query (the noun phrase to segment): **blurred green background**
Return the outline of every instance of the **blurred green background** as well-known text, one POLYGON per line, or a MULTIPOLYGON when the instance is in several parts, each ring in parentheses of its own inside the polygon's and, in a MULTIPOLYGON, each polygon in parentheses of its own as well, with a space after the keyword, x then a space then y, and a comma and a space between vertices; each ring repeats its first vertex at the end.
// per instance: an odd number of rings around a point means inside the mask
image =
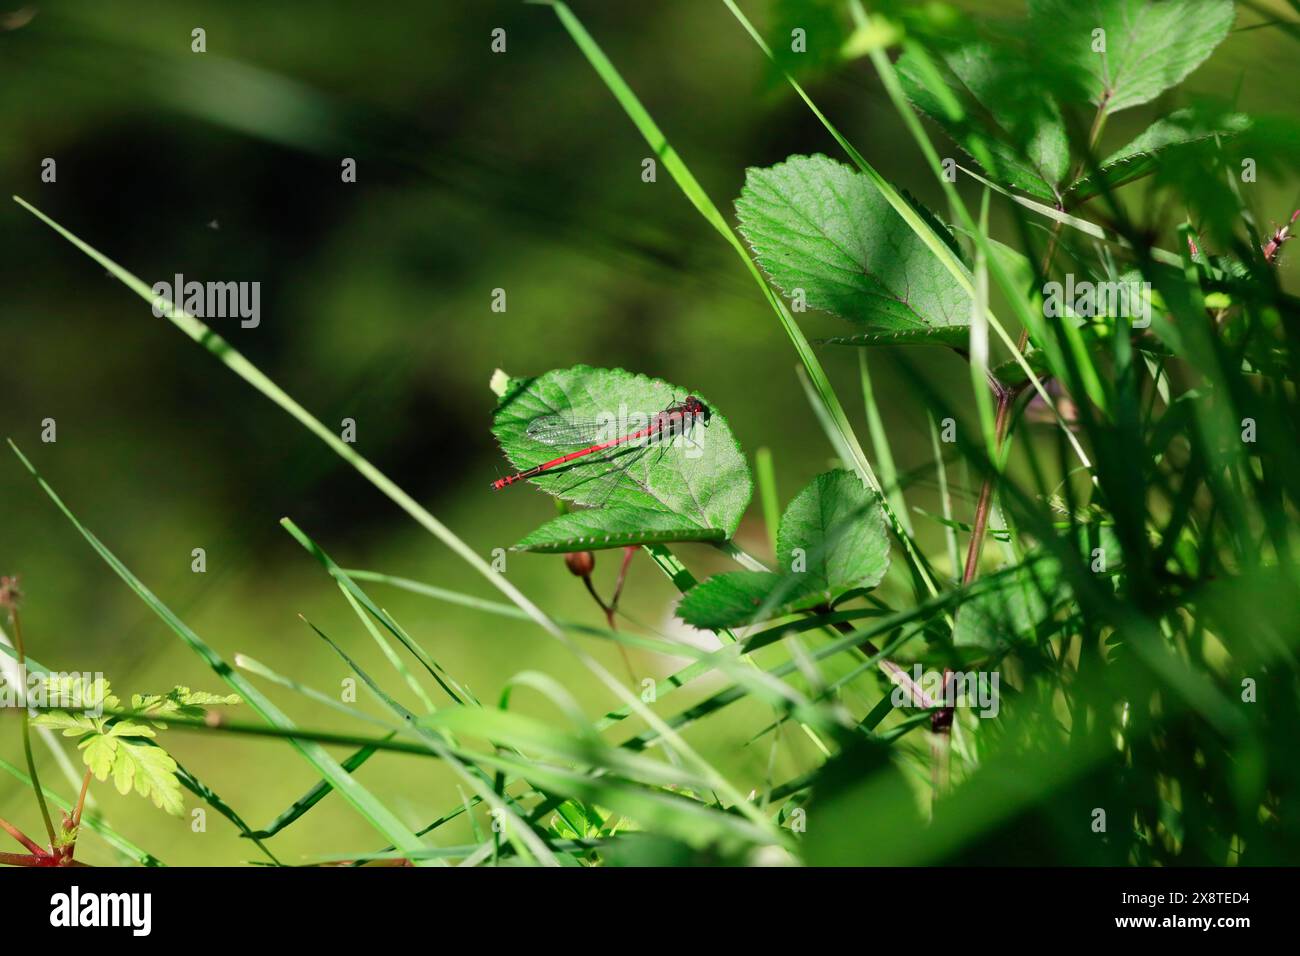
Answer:
MULTIPOLYGON (((662 171, 656 184, 640 179, 647 147, 547 8, 511 2, 263 3, 40 3, 33 18, 8 10, 0 37, 0 173, 6 186, 150 283, 172 277, 261 282, 262 323, 254 330, 217 318, 213 327, 330 426, 355 418, 358 449, 486 557, 554 514, 552 502, 528 488, 493 495, 487 483, 507 470, 489 435, 494 368, 525 376, 581 362, 647 373, 703 394, 727 415, 747 454, 771 447, 784 500, 832 461, 801 393, 789 343, 738 262, 662 171), (340 183, 341 158, 357 159, 358 182, 340 183), (490 52, 490 31, 507 30, 507 53, 490 52), (57 160, 57 183, 40 182, 43 158, 57 160), (490 311, 492 289, 507 290, 507 313, 490 311), (193 28, 206 29, 207 53, 190 52, 193 28)), ((325 573, 276 523, 288 514, 344 566, 370 568, 492 598, 484 582, 317 441, 28 213, 0 203, 0 401, 4 427, 83 521, 222 656, 243 652, 310 685, 335 693, 348 671, 296 616, 306 615, 378 675, 387 667, 325 573), (207 574, 190 572, 194 547, 207 549, 207 574), (57 420, 57 443, 40 442, 42 419, 57 420)), ((575 0, 573 6, 719 206, 729 213, 748 166, 771 164, 792 153, 839 152, 806 108, 790 95, 722 4, 697 0, 639 5, 575 0)), ((54 670, 104 671, 119 693, 163 691, 177 683, 221 691, 219 681, 97 558, 5 449, 0 455, 0 573, 23 575, 28 653, 54 670)), ((486 702, 520 669, 557 676, 593 714, 613 703, 573 658, 536 628, 376 587, 372 592, 441 663, 486 702)), ((255 825, 265 824, 317 779, 285 744, 170 733, 168 749, 255 825)), ((866 64, 811 77, 810 93, 874 165, 938 209, 941 198, 866 64)), ((1290 42, 1274 29, 1235 32, 1181 90, 1232 97, 1250 114, 1294 110, 1290 42)), ((105 784, 93 786, 100 808, 120 831, 170 863, 234 863, 258 855, 212 812, 204 834, 105 784)), ((415 828, 460 804, 454 780, 429 760, 376 757, 359 777, 415 828)), ((281 859, 378 848, 374 832, 335 796, 274 842, 281 859)), ((599 624, 602 616, 559 557, 511 555, 509 579, 556 617, 599 624)), ((872 355, 877 391, 902 471, 930 461, 927 409, 907 400, 885 349, 872 355)), ((721 766, 757 783, 766 772, 767 748, 743 747, 766 710, 745 702, 688 736, 721 766)), ((682 640, 704 640, 672 619, 675 590, 639 555, 623 605, 645 629, 682 640)), ((854 351, 826 347, 822 357, 864 439, 854 351)), ((0 775, 0 814, 33 833, 41 828, 29 791, 0 775)), ((911 353, 957 402, 970 386, 957 357, 911 353)), ((272 696, 305 726, 347 728, 340 715, 272 689, 272 696)), ((1281 221, 1295 205, 1295 183, 1260 182, 1257 205, 1281 221)), ((1167 103, 1117 116, 1101 152, 1127 142, 1167 103)), ((790 734, 774 776, 779 781, 809 768, 816 756, 790 734)), ((765 556, 766 539, 756 504, 738 535, 741 546, 765 556)), ((698 576, 726 565, 711 548, 677 548, 698 576)), ((22 763, 17 721, 1 719, 0 757, 22 763)), ((637 676, 664 676, 683 663, 634 652, 637 676)), ((66 795, 72 789, 38 743, 47 785, 66 795)), ((599 554, 596 578, 608 592, 619 554, 599 554)), ((941 529, 921 520, 920 537, 942 562, 941 529)), ((113 859, 100 840, 84 840, 81 853, 92 864, 113 859)), ((836 319, 807 315, 809 336, 841 331, 836 319)), ((615 648, 589 645, 617 675, 626 672, 615 648)), ((910 503, 937 511, 928 474, 910 503)), ((1295 257, 1284 257, 1283 283, 1294 289, 1295 257)), ((554 716, 521 694, 519 707, 554 716)), ((742 5, 764 23, 766 4, 742 5)), ((981 8, 1019 14, 1019 3, 981 8)))

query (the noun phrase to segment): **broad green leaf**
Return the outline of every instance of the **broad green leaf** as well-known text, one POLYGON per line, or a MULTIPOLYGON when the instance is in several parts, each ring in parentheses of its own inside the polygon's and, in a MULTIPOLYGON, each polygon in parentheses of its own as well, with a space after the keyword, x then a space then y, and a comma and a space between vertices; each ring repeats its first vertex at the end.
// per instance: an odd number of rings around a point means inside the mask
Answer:
POLYGON ((855 588, 873 588, 882 580, 889 566, 889 542, 878 499, 866 489, 855 475, 844 469, 821 474, 795 498, 783 516, 778 534, 778 558, 785 572, 807 575, 810 587, 829 600, 835 592, 855 588))
POLYGON ((1003 649, 1018 641, 1032 639, 1035 630, 1069 594, 1067 585, 1060 578, 1059 567, 1053 559, 1044 559, 1022 567, 1008 576, 995 588, 980 592, 962 604, 957 611, 953 640, 954 646, 1003 649))
POLYGON ((808 306, 837 314, 852 323, 860 333, 871 334, 888 343, 892 336, 915 339, 918 335, 938 344, 965 342, 970 315, 970 296, 866 177, 843 164, 817 156, 795 156, 767 169, 750 168, 737 207, 740 229, 763 268, 782 291, 797 301, 802 297, 808 306))
MULTIPOLYGON (((779 587, 790 584, 790 576, 770 572, 752 571, 736 571, 714 575, 687 591, 677 609, 678 617, 696 627, 711 630, 743 625, 752 621, 779 587)), ((791 603, 798 600, 798 593, 791 587, 790 599, 781 606, 772 606, 770 614, 784 613, 791 603)))
POLYGON ((777 554, 781 572, 731 572, 713 576, 687 592, 678 608, 678 615, 693 626, 710 629, 742 625, 830 602, 838 594, 851 589, 875 587, 882 580, 889 564, 889 541, 878 499, 851 472, 839 470, 823 473, 799 493, 783 515, 777 537, 777 554))
POLYGON ((1100 163, 1099 175, 1083 176, 1068 187, 1073 202, 1080 202, 1099 194, 1105 189, 1113 189, 1152 173, 1174 154, 1216 137, 1234 136, 1249 128, 1251 121, 1245 114, 1235 113, 1209 118, 1193 110, 1179 110, 1155 122, 1136 138, 1100 163))
POLYGON ((1030 15, 1045 55, 1074 73, 1081 94, 1108 114, 1148 102, 1177 84, 1201 64, 1228 33, 1234 18, 1234 7, 1229 0, 1030 0, 1030 15))
MULTIPOLYGON (((749 467, 726 421, 707 400, 698 395, 711 412, 707 424, 698 421, 683 434, 655 443, 627 443, 605 453, 595 453, 529 480, 547 493, 588 508, 558 517, 529 534, 514 547, 522 551, 555 552, 677 541, 723 541, 733 536, 753 491, 749 467)), ((603 441, 644 429, 655 414, 687 397, 688 391, 658 380, 620 370, 577 366, 529 379, 512 379, 495 412, 493 431, 513 466, 522 471, 583 447, 582 441, 545 443, 529 433, 529 424, 544 419, 595 424, 603 441)), ((497 493, 519 493, 509 488, 497 493)))
POLYGON ((896 64, 907 97, 943 126, 946 132, 997 181, 1048 201, 1059 202, 1061 186, 1067 178, 1070 160, 1069 141, 1057 107, 1050 97, 1024 96, 1024 89, 1031 78, 1026 75, 1031 68, 1023 57, 1012 57, 988 43, 976 42, 948 52, 936 63, 940 76, 962 108, 963 115, 954 118, 927 84, 927 76, 913 53, 905 53, 896 64))

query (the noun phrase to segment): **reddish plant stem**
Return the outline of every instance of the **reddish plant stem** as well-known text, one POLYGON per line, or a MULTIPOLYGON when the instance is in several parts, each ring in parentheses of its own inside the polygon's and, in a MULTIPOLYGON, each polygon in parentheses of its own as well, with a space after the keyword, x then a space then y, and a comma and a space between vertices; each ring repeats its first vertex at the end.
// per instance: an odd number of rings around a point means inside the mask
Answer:
MULTIPOLYGON (((637 545, 624 548, 624 555, 611 602, 606 604, 596 590, 589 574, 583 576, 583 581, 588 591, 605 615, 608 627, 612 631, 617 631, 616 616, 618 604, 621 597, 630 563, 637 549, 637 545)), ((617 644, 632 683, 637 684, 637 678, 626 648, 621 644, 617 644)))
MULTIPOLYGON (((933 779, 935 797, 947 791, 949 780, 950 737, 955 709, 947 704, 953 673, 950 668, 945 668, 943 679, 943 706, 931 716, 931 730, 936 736, 932 743, 933 779)), ((961 583, 966 586, 973 582, 977 575, 992 502, 997 466, 997 462, 983 480, 977 502, 961 583)), ((994 382, 997 403, 995 419, 995 454, 1001 455, 1009 427, 1012 407, 1023 387, 1007 387, 994 382)))
POLYGON ((43 859, 35 855, 29 855, 0 852, 0 864, 24 867, 35 867, 44 865, 43 859))
POLYGON ((38 844, 15 826, 2 818, 0 818, 0 829, 4 829, 10 835, 34 854, 40 854, 44 852, 38 844))
POLYGON ((72 822, 72 826, 76 827, 80 826, 81 821, 89 786, 92 776, 92 772, 88 767, 84 776, 78 800, 73 813, 72 822))

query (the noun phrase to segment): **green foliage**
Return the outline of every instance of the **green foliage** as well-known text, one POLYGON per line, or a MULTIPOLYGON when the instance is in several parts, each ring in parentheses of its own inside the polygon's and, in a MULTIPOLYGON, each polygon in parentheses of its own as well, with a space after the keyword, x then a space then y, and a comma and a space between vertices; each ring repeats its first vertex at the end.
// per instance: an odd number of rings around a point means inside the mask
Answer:
POLYGON ((889 541, 879 502, 850 471, 839 470, 821 474, 795 498, 781 518, 777 539, 777 558, 782 573, 743 571, 718 574, 688 591, 678 609, 679 617, 697 627, 711 629, 739 626, 805 608, 830 605, 845 591, 874 588, 883 579, 889 563, 889 541))
POLYGON ((1032 0, 1028 4, 1036 39, 1043 45, 1046 56, 1057 60, 1061 68, 1070 70, 1076 91, 1108 114, 1147 103, 1179 83, 1208 57, 1231 29, 1235 13, 1229 0, 1032 0))
MULTIPOLYGON (((752 495, 753 483, 749 468, 724 416, 698 393, 710 410, 708 424, 698 422, 670 442, 626 443, 608 453, 596 453, 530 479, 537 487, 563 500, 588 507, 553 519, 518 542, 517 550, 556 552, 678 541, 722 541, 732 536, 752 495)), ((494 415, 493 432, 512 464, 521 471, 581 448, 584 443, 548 444, 529 436, 529 425, 545 415, 598 424, 602 441, 613 440, 648 426, 655 414, 688 397, 688 391, 658 380, 616 369, 596 369, 581 365, 532 378, 510 380, 494 415)))
POLYGON ((944 53, 937 65, 942 79, 961 112, 954 116, 927 83, 920 53, 904 53, 896 66, 908 97, 920 108, 940 122, 952 138, 1000 182, 1049 201, 1058 201, 1069 173, 1070 159, 1069 141, 1058 109, 1052 99, 1021 95, 1032 80, 1032 66, 1022 57, 1014 58, 990 42, 975 41, 944 53))
MULTIPOLYGON (((96 551, 203 660, 251 701, 266 724, 221 723, 202 732, 268 737, 303 750, 323 779, 265 830, 240 832, 265 839, 310 820, 330 789, 339 789, 395 846, 347 858, 479 863, 689 864, 787 859, 818 865, 1020 862, 1160 865, 1286 863, 1300 850, 1294 753, 1300 596, 1295 554, 1300 481, 1299 312, 1275 273, 1288 233, 1254 236, 1260 217, 1232 182, 1225 142, 1269 127, 1225 110, 1175 110, 1124 147, 1103 147, 1106 115, 1154 101, 1206 58, 1232 22, 1232 4, 1178 0, 1147 2, 1034 2, 1029 21, 946 39, 887 2, 839 39, 868 56, 923 157, 938 156, 908 102, 931 114, 993 178, 977 223, 950 182, 940 181, 967 257, 938 219, 881 178, 796 88, 861 171, 815 155, 749 171, 736 211, 761 268, 784 293, 848 320, 858 343, 934 342, 957 347, 974 369, 911 365, 907 350, 892 350, 894 400, 954 426, 929 461, 894 460, 881 408, 886 393, 859 372, 884 488, 877 486, 832 386, 782 301, 761 287, 802 361, 815 414, 845 466, 814 478, 779 518, 772 572, 735 543, 753 485, 732 431, 716 408, 692 458, 680 447, 637 460, 631 484, 605 485, 611 461, 585 460, 533 480, 542 491, 579 507, 526 536, 518 547, 542 552, 637 544, 682 594, 678 615, 717 634, 717 650, 674 645, 628 616, 554 621, 513 590, 514 606, 379 573, 344 571, 290 521, 284 524, 322 565, 394 669, 396 690, 356 664, 345 635, 321 637, 377 698, 380 716, 242 658, 240 666, 365 728, 364 734, 297 727, 192 632, 47 491, 96 551), (503 671, 497 707, 481 704, 355 582, 378 582, 556 635, 621 704, 595 719, 554 676, 503 671), (349 775, 390 753, 439 762, 470 789, 416 835, 349 775), (1065 275, 1151 282, 1152 328, 1134 330, 1113 308, 1094 315, 1044 315, 1040 281, 1065 275), (912 665, 1002 677, 1001 698, 989 712, 895 698, 912 665), (574 637, 662 655, 634 697, 574 637), (989 353, 971 316, 1010 306, 1027 328, 1015 361, 989 353), (667 541, 710 542, 745 568, 695 581, 696 549, 668 550, 667 541), (1151 173, 1150 195, 1176 211, 1177 230, 1143 201, 1086 205, 1151 173), (1006 413, 1000 442, 973 424, 971 382, 1006 413), (437 683, 453 702, 418 714, 398 699, 416 680, 437 683), (932 474, 944 517, 915 535, 896 515, 934 510, 932 474), (472 845, 419 842, 455 820, 467 825, 472 845), (1045 414, 1022 369, 1046 379, 1060 414, 1045 414), (344 765, 321 753, 323 743, 360 747, 344 765), (1038 77, 1056 96, 1025 104, 1024 89, 1038 77), (892 534, 909 563, 887 581, 892 534), (519 689, 541 696, 541 709, 511 710, 519 689), (1088 827, 1095 807, 1110 813, 1104 839, 1088 827), (1094 23, 1107 30, 1104 59, 1089 48, 1094 23), (396 657, 404 649, 425 667, 413 674, 396 657), (896 70, 884 47, 906 47, 896 70), (763 623, 738 639, 728 628, 763 623)), ((539 415, 649 417, 688 392, 643 375, 581 366, 499 384, 493 431, 513 466, 522 470, 563 453, 528 434, 539 415)), ((49 713, 40 722, 78 740, 91 771, 170 809, 186 777, 153 739, 164 724, 203 730, 202 711, 232 699, 177 690, 133 699, 129 718, 49 713)), ((555 12, 696 209, 730 243, 736 237, 612 64, 562 3, 555 12)), ((460 541, 358 458, 339 452, 453 548, 460 541)), ((319 422, 224 351, 224 360, 314 431, 319 422)), ((767 513, 775 515, 775 481, 766 476, 767 513)), ((710 362, 734 358, 711 340, 710 362)), ((215 792, 185 783, 216 807, 215 792)), ((781 432, 762 436, 780 454, 781 432)))
POLYGON ((1098 174, 1086 174, 1071 183, 1069 189, 1072 202, 1078 203, 1109 189, 1114 189, 1153 172, 1162 164, 1180 159, 1179 154, 1196 147, 1213 145, 1212 141, 1219 141, 1245 132, 1251 125, 1250 117, 1240 113, 1189 109, 1175 111, 1156 121, 1135 139, 1100 161, 1098 174))
POLYGON ((802 293, 808 306, 840 315, 881 342, 895 340, 957 343, 965 339, 970 319, 970 297, 866 177, 822 155, 796 156, 767 169, 750 169, 736 207, 742 232, 764 270, 789 297, 802 293))
MULTIPOLYGON (((85 764, 98 780, 105 781, 111 775, 118 791, 125 796, 134 790, 170 815, 181 816, 184 808, 175 760, 153 741, 157 729, 167 729, 162 717, 203 718, 211 706, 236 705, 242 702, 238 695, 216 695, 179 686, 163 695, 132 695, 132 717, 100 716, 60 709, 43 711, 31 723, 59 731, 65 737, 76 738, 85 764)), ((99 678, 89 685, 80 675, 57 675, 44 680, 44 692, 50 700, 69 701, 75 707, 99 705, 110 712, 121 709, 121 700, 111 693, 109 681, 99 678)))

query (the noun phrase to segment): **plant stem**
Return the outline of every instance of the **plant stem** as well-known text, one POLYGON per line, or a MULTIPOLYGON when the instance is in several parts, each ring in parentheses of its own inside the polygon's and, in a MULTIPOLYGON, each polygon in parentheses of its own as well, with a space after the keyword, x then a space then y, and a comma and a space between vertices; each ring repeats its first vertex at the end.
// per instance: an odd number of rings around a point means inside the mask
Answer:
MULTIPOLYGON (((977 502, 969 545, 965 560, 961 582, 963 586, 970 584, 976 576, 991 507, 994 481, 997 471, 996 462, 995 467, 984 479, 977 502)), ((995 425, 995 448, 1000 457, 1007 433, 1012 403, 1017 394, 1016 390, 998 386, 995 425)))
POLYGON ((20 616, 17 607, 10 607, 10 621, 14 636, 14 647, 18 664, 20 687, 19 692, 22 696, 21 719, 20 723, 24 752, 29 774, 47 833, 51 848, 56 842, 56 834, 40 782, 31 747, 29 717, 25 691, 27 679, 24 642, 20 616))
POLYGON ((92 771, 88 767, 84 775, 78 799, 69 822, 67 826, 73 836, 63 851, 64 864, 70 864, 73 859, 79 833, 78 829, 80 825, 89 786, 92 776, 92 771))
MULTIPOLYGON (((612 631, 617 631, 616 618, 617 605, 622 591, 632 554, 637 550, 637 546, 624 548, 624 559, 618 576, 612 601, 607 605, 599 595, 589 575, 585 575, 582 579, 587 590, 605 615, 608 628, 612 631)), ((618 643, 617 645, 633 685, 637 684, 637 678, 628 653, 624 644, 618 643)))
POLYGON ((72 822, 74 827, 79 826, 81 822, 84 806, 93 772, 87 767, 83 780, 78 800, 73 813, 72 822))
MULTIPOLYGON (((992 468, 982 482, 976 508, 961 581, 962 587, 967 586, 976 578, 991 507, 995 480, 999 470, 999 463, 994 461, 992 468)), ((932 778, 935 798, 947 790, 950 776, 949 769, 951 745, 951 731, 954 715, 952 706, 944 706, 931 717, 931 730, 936 735, 932 745, 933 772, 932 778)), ((1020 389, 993 383, 997 399, 995 422, 995 451, 1000 459, 1007 434, 1014 400, 1020 393, 1020 389)), ((943 704, 947 703, 949 687, 952 677, 952 669, 945 668, 943 682, 943 704)))
POLYGON ((5 864, 14 866, 33 867, 41 865, 41 861, 39 857, 34 855, 28 855, 0 852, 0 864, 5 864))
POLYGON ((16 840, 34 853, 38 854, 42 852, 42 848, 18 828, 2 818, 0 818, 0 829, 4 829, 8 833, 16 840))

